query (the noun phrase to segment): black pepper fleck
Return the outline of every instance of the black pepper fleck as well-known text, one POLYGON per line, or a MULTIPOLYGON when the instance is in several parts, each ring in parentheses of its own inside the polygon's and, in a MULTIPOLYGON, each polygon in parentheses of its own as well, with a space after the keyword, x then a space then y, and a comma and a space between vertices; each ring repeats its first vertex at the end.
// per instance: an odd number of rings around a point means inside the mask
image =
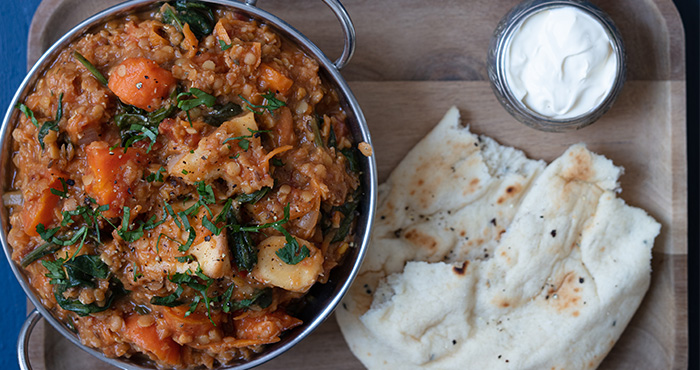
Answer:
POLYGON ((552 237, 556 237, 556 230, 552 230, 550 234, 551 234, 552 237))
POLYGON ((582 283, 580 284, 584 283, 584 278, 582 277, 579 278, 579 283, 582 283))

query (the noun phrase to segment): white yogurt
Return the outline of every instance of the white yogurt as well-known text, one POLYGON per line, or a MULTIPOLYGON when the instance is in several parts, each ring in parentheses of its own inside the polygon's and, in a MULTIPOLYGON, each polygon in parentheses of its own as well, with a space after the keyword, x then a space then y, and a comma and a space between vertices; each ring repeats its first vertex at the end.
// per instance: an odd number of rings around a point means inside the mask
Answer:
POLYGON ((617 60, 610 37, 599 21, 588 14, 572 6, 563 6, 537 12, 526 18, 514 33, 505 51, 505 62, 506 80, 515 97, 532 110, 544 116, 556 119, 572 118, 587 113, 599 105, 610 92, 616 78, 617 70, 617 60))

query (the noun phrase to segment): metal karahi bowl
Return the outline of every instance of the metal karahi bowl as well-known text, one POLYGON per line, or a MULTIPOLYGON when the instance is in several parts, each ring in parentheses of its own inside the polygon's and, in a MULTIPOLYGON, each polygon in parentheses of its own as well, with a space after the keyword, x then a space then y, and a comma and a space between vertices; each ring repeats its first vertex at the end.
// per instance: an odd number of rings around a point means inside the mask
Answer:
MULTIPOLYGON (((355 245, 345 258, 344 263, 332 270, 329 281, 325 284, 315 284, 308 293, 313 299, 309 299, 298 317, 305 323, 283 334, 279 342, 270 344, 247 361, 221 367, 217 369, 246 369, 254 367, 272 359, 289 349, 316 329, 333 311, 349 288, 359 269, 367 248, 376 205, 377 189, 377 176, 374 156, 359 156, 359 163, 361 171, 360 179, 364 194, 358 208, 360 215, 357 219, 355 245)), ((354 26, 347 12, 338 0, 324 0, 340 22, 345 35, 345 45, 341 56, 334 63, 315 45, 306 37, 287 23, 268 12, 257 7, 254 0, 243 2, 220 0, 199 0, 212 6, 228 8, 266 25, 296 45, 319 63, 319 75, 329 83, 339 94, 340 102, 347 114, 347 123, 351 130, 355 143, 365 142, 371 145, 371 140, 365 119, 357 101, 339 71, 352 57, 355 44, 354 26)), ((105 10, 91 17, 74 27, 47 50, 29 72, 15 94, 5 115, 0 132, 0 158, 2 162, 0 169, 3 192, 10 188, 11 182, 12 132, 21 112, 14 106, 29 94, 38 80, 51 65, 62 50, 89 31, 106 22, 126 15, 151 10, 162 5, 163 1, 151 0, 131 0, 105 10)), ((28 356, 29 337, 34 326, 43 317, 60 333, 83 350, 105 362, 123 369, 155 369, 154 363, 124 358, 108 358, 100 351, 83 345, 77 335, 48 311, 41 303, 20 266, 11 259, 12 252, 6 238, 10 227, 8 210, 1 199, 0 225, 2 229, 0 241, 14 274, 30 300, 36 308, 27 319, 20 333, 18 352, 20 366, 24 369, 31 369, 28 356)))

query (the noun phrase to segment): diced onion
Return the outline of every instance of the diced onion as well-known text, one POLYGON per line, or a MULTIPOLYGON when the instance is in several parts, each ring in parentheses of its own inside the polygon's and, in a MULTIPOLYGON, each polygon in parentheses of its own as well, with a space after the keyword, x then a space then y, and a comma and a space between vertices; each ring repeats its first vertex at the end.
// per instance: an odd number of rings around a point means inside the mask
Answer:
POLYGON ((4 205, 7 207, 17 206, 21 206, 23 203, 23 199, 22 195, 20 191, 11 191, 13 192, 8 192, 4 193, 2 197, 4 205))

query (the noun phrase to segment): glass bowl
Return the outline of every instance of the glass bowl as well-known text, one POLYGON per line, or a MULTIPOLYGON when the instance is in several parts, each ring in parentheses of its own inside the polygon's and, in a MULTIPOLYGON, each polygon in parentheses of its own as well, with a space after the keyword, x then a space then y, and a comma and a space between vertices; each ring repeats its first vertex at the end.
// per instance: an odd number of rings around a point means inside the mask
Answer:
POLYGON ((509 113, 519 121, 528 126, 539 130, 551 132, 563 132, 583 128, 593 123, 609 110, 618 96, 624 84, 626 76, 626 54, 622 38, 617 28, 608 15, 591 3, 584 0, 529 0, 521 3, 512 9, 499 23, 495 30, 491 40, 487 58, 487 69, 492 88, 498 100, 509 113), (506 76, 506 53, 515 34, 526 19, 539 12, 560 7, 573 7, 583 12, 599 22, 611 41, 613 52, 617 62, 616 74, 612 86, 606 96, 596 105, 585 113, 573 117, 560 119, 549 117, 539 113, 528 107, 515 96, 508 83, 506 76))

